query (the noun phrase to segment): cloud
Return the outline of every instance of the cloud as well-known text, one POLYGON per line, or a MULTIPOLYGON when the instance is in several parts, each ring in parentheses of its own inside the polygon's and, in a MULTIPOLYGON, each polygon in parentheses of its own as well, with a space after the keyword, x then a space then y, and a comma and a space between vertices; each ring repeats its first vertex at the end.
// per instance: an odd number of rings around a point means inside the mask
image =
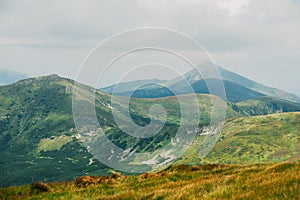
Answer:
POLYGON ((221 1, 217 2, 217 6, 223 10, 224 10, 228 12, 230 16, 235 16, 242 15, 246 13, 247 13, 250 0, 231 0, 229 1, 221 1))
POLYGON ((227 68, 269 85, 277 87, 300 94, 300 89, 295 88, 295 84, 298 80, 295 73, 300 66, 300 40, 299 36, 300 28, 300 2, 293 0, 184 0, 163 0, 159 1, 137 0, 126 1, 116 0, 111 1, 81 0, 52 1, 42 0, 38 1, 32 0, 23 1, 12 0, 8 1, 0 1, 0 50, 1 68, 12 68, 19 71, 34 75, 49 73, 58 73, 65 76, 73 77, 82 60, 95 45, 112 35, 125 30, 139 27, 154 26, 166 27, 180 31, 193 37, 208 50, 216 62, 227 68), (276 83, 282 73, 288 78, 280 83, 276 83), (258 72, 274 74, 265 78, 258 72))

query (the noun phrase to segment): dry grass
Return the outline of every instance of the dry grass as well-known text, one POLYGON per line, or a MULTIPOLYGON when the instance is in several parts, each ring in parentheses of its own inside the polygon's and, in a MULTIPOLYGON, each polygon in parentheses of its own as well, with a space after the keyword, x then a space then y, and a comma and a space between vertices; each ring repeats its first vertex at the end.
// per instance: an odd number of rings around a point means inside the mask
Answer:
POLYGON ((136 176, 123 176, 119 174, 112 174, 111 176, 99 177, 86 176, 69 183, 51 183, 45 184, 50 190, 37 193, 32 193, 30 187, 26 186, 14 187, 0 189, 0 199, 102 199, 106 200, 113 199, 300 199, 300 163, 279 163, 277 164, 230 165, 186 166, 182 165, 171 167, 159 173, 147 173, 136 176))

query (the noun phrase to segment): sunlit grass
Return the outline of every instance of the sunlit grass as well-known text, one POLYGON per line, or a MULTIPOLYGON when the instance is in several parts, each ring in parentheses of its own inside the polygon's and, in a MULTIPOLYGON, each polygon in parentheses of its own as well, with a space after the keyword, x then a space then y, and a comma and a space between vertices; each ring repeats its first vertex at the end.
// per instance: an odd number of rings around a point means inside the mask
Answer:
POLYGON ((63 145, 67 144, 67 143, 72 141, 72 138, 69 136, 61 135, 61 136, 50 138, 45 138, 40 141, 38 145, 37 151, 39 152, 42 151, 47 151, 60 150, 63 146, 63 145))
POLYGON ((73 182, 59 183, 47 183, 48 190, 44 190, 45 185, 41 185, 41 191, 39 191, 39 187, 30 185, 0 189, 0 199, 300 199, 300 163, 279 163, 277 164, 228 165, 219 165, 189 166, 181 165, 171 167, 159 173, 148 173, 135 176, 130 176, 114 175, 107 177, 86 177, 73 182), (77 181, 87 181, 86 184, 79 185, 77 181))

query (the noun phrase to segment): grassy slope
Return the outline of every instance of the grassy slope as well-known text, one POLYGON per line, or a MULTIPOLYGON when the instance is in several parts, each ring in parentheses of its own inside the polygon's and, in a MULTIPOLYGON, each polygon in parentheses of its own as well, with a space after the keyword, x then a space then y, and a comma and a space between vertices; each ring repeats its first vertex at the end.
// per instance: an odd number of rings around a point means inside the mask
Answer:
MULTIPOLYGON (((23 184, 35 181, 49 181, 70 180, 77 176, 81 176, 85 174, 103 174, 107 173, 107 167, 103 165, 92 157, 82 145, 78 141, 75 137, 74 124, 72 117, 71 102, 73 81, 54 76, 51 76, 25 80, 8 86, 0 87, 0 151, 1 155, 0 162, 0 187, 16 184, 23 184)), ((178 104, 176 98, 172 97, 161 99, 132 99, 131 104, 131 116, 136 123, 142 125, 149 124, 148 111, 151 106, 156 103, 161 103, 167 109, 168 115, 167 125, 161 133, 150 139, 137 140, 126 135, 116 127, 109 106, 109 96, 99 91, 96 98, 97 108, 97 112, 99 121, 104 128, 109 139, 117 145, 125 149, 130 146, 134 146, 139 147, 139 152, 149 151, 153 151, 169 142, 172 135, 178 126, 179 119, 178 104)), ((201 112, 201 125, 205 125, 209 122, 210 96, 206 95, 198 95, 201 112)), ((243 116, 243 114, 238 113, 234 110, 232 104, 227 107, 227 116, 231 118, 243 116)), ((188 158, 191 163, 197 163, 199 144, 188 158)))
POLYGON ((241 114, 242 115, 250 115, 248 116, 257 115, 265 115, 275 113, 289 112, 296 111, 300 111, 300 107, 299 104, 280 99, 269 97, 260 97, 262 98, 253 99, 240 102, 238 102, 235 106, 235 111, 241 114))
POLYGON ((187 167, 189 166, 175 166, 158 173, 143 174, 138 176, 124 177, 125 176, 103 178, 89 177, 85 178, 86 182, 86 186, 81 185, 81 187, 76 186, 74 182, 64 183, 59 183, 39 184, 43 187, 35 187, 30 185, 0 189, 0 199, 92 199, 170 199, 268 199, 300 199, 300 163, 279 163, 277 164, 230 165, 210 165, 187 167), (48 191, 42 192, 45 187, 48 191), (94 180, 101 180, 98 183, 94 180))
POLYGON ((72 103, 71 97, 72 82, 68 80, 59 78, 58 76, 50 76, 46 77, 24 80, 8 86, 4 86, 0 88, 0 151, 1 155, 0 162, 0 187, 14 184, 16 185, 38 181, 54 181, 71 180, 77 176, 81 176, 85 174, 104 174, 108 168, 92 157, 83 146, 79 143, 75 137, 74 124, 71 107, 72 103))
MULTIPOLYGON (((73 82, 69 80, 53 75, 51 76, 29 79, 7 86, 0 87, 0 151, 1 155, 0 162, 0 187, 16 184, 23 184, 35 181, 53 181, 70 180, 77 176, 81 176, 85 174, 103 174, 107 173, 107 167, 103 165, 98 161, 93 158, 74 136, 76 135, 74 123, 72 116, 72 92, 73 82)), ((169 142, 172 135, 176 134, 176 130, 179 121, 178 104, 175 98, 140 100, 132 100, 131 105, 131 115, 137 124, 144 125, 149 123, 148 110, 153 104, 160 102, 165 106, 169 115, 167 122, 168 124, 161 133, 155 136, 155 138, 137 140, 125 134, 116 127, 109 105, 110 96, 99 91, 96 98, 98 118, 108 137, 112 141, 117 145, 124 149, 134 145, 139 147, 139 151, 152 151, 169 142)), ((210 97, 206 95, 199 95, 199 102, 201 103, 202 115, 202 119, 201 123, 207 124, 209 119, 210 97)), ((227 112, 232 116, 239 116, 236 112, 229 107, 227 112)))
POLYGON ((199 146, 203 140, 202 136, 198 136, 194 142, 182 157, 176 163, 183 164, 216 163, 224 163, 228 164, 233 163, 237 164, 241 163, 242 164, 262 162, 279 162, 293 160, 300 160, 300 136, 299 132, 300 128, 300 113, 284 113, 280 114, 276 114, 243 118, 232 119, 228 119, 223 128, 222 133, 217 143, 214 148, 201 162, 198 156, 199 146))

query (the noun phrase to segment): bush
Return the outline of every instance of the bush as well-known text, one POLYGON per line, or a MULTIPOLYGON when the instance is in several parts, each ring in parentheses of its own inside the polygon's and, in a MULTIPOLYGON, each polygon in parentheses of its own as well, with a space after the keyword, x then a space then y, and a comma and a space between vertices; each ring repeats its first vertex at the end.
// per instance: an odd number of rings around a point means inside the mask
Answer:
POLYGON ((30 187, 30 189, 31 193, 35 194, 43 192, 50 192, 51 190, 47 184, 40 182, 35 182, 37 183, 32 183, 30 187))
POLYGON ((99 178, 98 178, 94 176, 84 176, 77 178, 75 181, 75 186, 78 187, 86 187, 90 185, 97 184, 99 182, 99 178))

